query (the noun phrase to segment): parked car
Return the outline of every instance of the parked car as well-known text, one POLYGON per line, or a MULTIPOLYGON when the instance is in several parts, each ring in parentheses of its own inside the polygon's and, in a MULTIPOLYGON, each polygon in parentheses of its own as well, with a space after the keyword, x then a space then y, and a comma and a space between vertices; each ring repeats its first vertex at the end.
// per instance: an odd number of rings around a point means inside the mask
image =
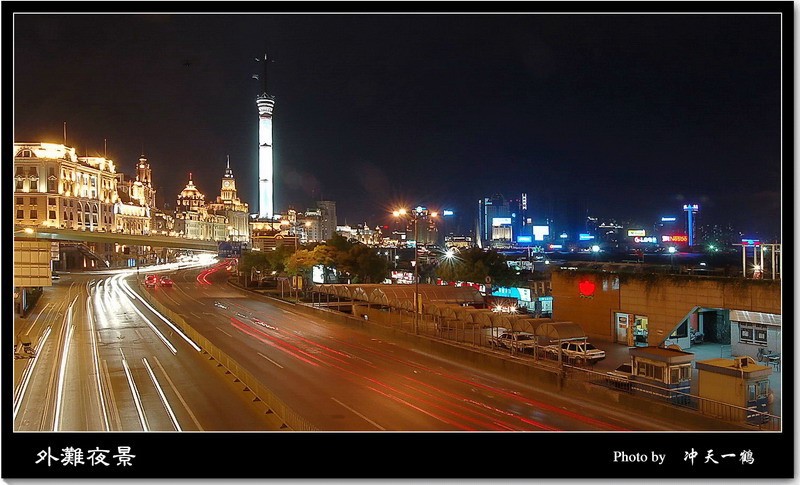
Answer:
MULTIPOLYGON (((594 364, 605 358, 605 351, 598 349, 588 342, 561 342, 560 349, 564 360, 568 362, 577 362, 590 364, 594 364)), ((546 348, 546 352, 558 360, 558 354, 559 346, 553 345, 546 348)))
POLYGON ((491 346, 501 347, 518 351, 523 352, 527 351, 532 352, 535 344, 535 337, 533 334, 522 332, 505 332, 496 337, 491 337, 489 341, 491 346))
POLYGON ((161 276, 160 280, 159 281, 160 286, 165 286, 172 287, 174 283, 168 276, 161 276))
POLYGON ((606 381, 612 386, 621 389, 630 390, 631 384, 633 376, 631 363, 621 365, 614 370, 607 372, 606 381))
POLYGON ((145 286, 148 287, 155 288, 157 283, 157 279, 156 275, 150 274, 145 277, 145 286))

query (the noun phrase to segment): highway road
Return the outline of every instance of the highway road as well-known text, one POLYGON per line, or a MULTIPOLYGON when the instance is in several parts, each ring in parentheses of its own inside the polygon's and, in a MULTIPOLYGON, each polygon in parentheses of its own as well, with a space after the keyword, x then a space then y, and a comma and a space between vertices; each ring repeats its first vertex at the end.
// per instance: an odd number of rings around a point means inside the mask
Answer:
POLYGON ((253 402, 253 396, 215 366, 191 343, 183 338, 142 303, 126 285, 126 280, 133 282, 136 276, 129 271, 65 275, 46 291, 28 318, 15 320, 15 333, 20 340, 31 340, 37 351, 35 358, 15 360, 14 431, 219 431, 274 430, 280 425, 274 416, 265 415, 265 408, 253 402))
POLYGON ((184 316, 188 323, 253 374, 291 408, 321 430, 342 431, 538 431, 589 430, 608 431, 676 429, 674 424, 638 419, 613 409, 565 399, 496 375, 463 365, 386 340, 382 340, 344 324, 333 323, 281 308, 225 283, 228 275, 223 265, 210 270, 184 270, 173 273, 174 287, 145 289, 163 304, 184 316))

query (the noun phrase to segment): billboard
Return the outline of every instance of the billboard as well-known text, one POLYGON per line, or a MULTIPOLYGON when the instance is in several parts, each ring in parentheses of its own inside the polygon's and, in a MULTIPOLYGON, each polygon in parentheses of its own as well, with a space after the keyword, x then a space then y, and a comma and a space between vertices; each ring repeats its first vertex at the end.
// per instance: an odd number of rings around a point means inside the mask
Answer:
POLYGON ((533 228, 533 233, 535 240, 539 241, 543 241, 544 240, 544 236, 549 235, 549 226, 540 226, 534 225, 533 228))
POLYGON ((492 225, 494 226, 511 225, 512 221, 510 217, 504 218, 498 217, 496 217, 492 219, 492 225))
POLYGON ((761 245, 761 244, 760 240, 750 239, 742 239, 742 245, 747 246, 752 246, 761 245))
POLYGON ((646 236, 646 231, 642 229, 632 229, 627 231, 628 238, 629 237, 641 237, 646 236))
POLYGON ((532 236, 518 236, 517 238, 517 242, 522 243, 528 243, 532 242, 532 236))
POLYGON ((582 241, 590 240, 594 239, 594 236, 589 234, 581 233, 583 234, 579 234, 579 240, 582 241))
POLYGON ((663 235, 662 238, 662 242, 680 242, 684 243, 688 242, 688 236, 686 235, 663 235))
POLYGON ((675 217, 662 217, 661 220, 661 222, 674 222, 678 219, 675 217))
POLYGON ((15 287, 47 287, 52 286, 51 271, 51 241, 47 240, 43 241, 34 241, 23 240, 19 241, 14 241, 14 257, 13 261, 14 269, 13 282, 15 287))

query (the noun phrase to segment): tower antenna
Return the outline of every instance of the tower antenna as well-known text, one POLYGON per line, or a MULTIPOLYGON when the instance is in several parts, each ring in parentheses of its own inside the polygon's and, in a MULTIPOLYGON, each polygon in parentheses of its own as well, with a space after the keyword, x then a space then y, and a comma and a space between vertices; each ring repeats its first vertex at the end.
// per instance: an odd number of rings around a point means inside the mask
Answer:
POLYGON ((267 71, 269 63, 275 62, 275 59, 269 57, 268 53, 265 53, 263 59, 259 58, 255 58, 256 62, 262 62, 263 66, 263 74, 261 75, 255 74, 251 77, 257 80, 261 79, 263 87, 263 93, 267 93, 267 71))

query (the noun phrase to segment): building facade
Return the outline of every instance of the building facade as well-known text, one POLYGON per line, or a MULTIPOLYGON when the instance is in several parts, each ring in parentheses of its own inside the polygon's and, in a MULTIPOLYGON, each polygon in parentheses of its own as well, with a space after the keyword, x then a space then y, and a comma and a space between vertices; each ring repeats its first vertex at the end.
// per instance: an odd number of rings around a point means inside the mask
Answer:
POLYGON ((43 143, 14 143, 15 224, 92 231, 113 231, 115 227, 113 206, 117 202, 116 171, 114 161, 99 157, 78 157, 74 148, 59 144, 43 143))

